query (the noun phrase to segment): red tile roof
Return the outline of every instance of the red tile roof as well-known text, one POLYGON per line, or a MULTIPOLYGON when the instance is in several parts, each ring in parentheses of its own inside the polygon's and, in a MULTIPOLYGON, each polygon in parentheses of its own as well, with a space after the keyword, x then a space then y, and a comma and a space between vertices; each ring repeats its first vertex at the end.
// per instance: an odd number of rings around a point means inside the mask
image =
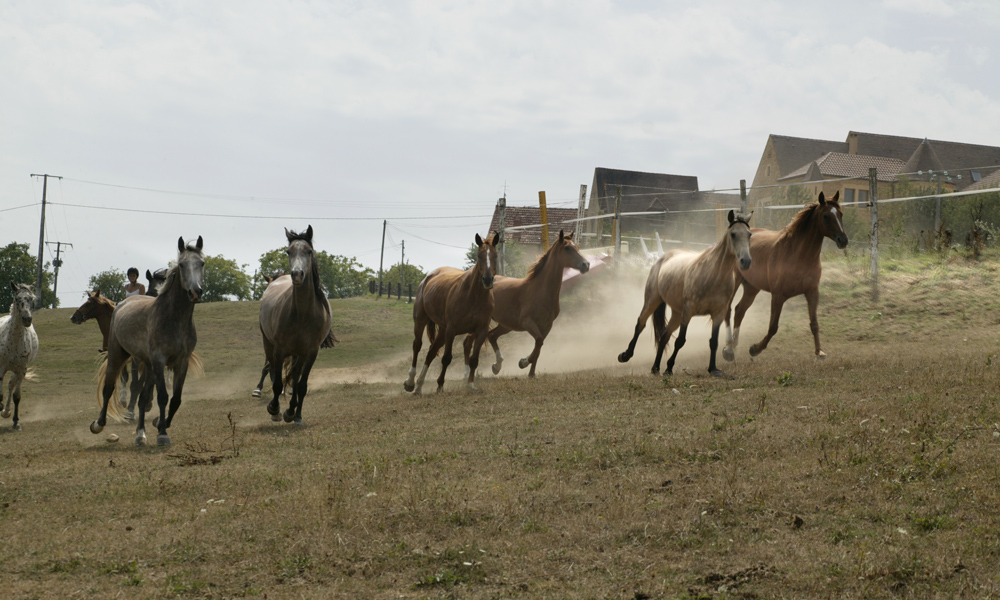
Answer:
MULTIPOLYGON (((547 218, 549 225, 549 238, 550 244, 556 240, 561 229, 568 233, 576 230, 576 223, 563 223, 578 218, 577 209, 555 208, 547 208, 547 218)), ((526 225, 540 225, 540 207, 524 207, 506 206, 505 228, 518 227, 526 225)), ((528 229, 506 230, 505 235, 507 240, 513 240, 522 244, 540 245, 542 237, 542 227, 533 227, 528 229)), ((498 231, 499 226, 499 207, 496 207, 489 228, 490 232, 498 231)))

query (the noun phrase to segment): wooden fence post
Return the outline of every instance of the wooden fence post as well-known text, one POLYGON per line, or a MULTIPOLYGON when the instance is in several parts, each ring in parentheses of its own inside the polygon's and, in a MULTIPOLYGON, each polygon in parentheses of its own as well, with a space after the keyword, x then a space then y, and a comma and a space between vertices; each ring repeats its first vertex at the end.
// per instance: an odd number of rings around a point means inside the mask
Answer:
POLYGON ((871 288, 873 301, 879 302, 878 265, 878 227, 877 194, 877 169, 873 167, 869 169, 869 191, 871 222, 870 277, 871 288))

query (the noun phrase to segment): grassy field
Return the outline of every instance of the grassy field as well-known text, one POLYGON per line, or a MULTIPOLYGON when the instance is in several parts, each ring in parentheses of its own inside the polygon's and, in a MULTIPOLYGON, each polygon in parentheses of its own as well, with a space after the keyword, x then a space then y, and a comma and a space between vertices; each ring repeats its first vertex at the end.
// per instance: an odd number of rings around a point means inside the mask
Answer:
POLYGON ((95 324, 71 325, 71 309, 38 312, 38 381, 24 384, 21 433, 0 422, 0 536, 3 552, 3 598, 66 598, 857 598, 1000 597, 1000 273, 996 257, 975 264, 955 255, 884 261, 881 302, 871 302, 861 259, 827 256, 819 315, 827 361, 815 360, 803 301, 787 304, 780 331, 764 354, 750 362, 746 350, 766 329, 768 297, 762 294, 744 325, 736 363, 720 363, 728 378, 707 377, 707 326, 693 325, 673 378, 651 377, 652 338, 645 334, 633 362, 618 365, 639 308, 643 273, 594 275, 564 300, 564 311, 543 350, 537 380, 528 381, 515 363, 531 346, 523 336, 502 339, 507 361, 499 378, 489 374, 492 352, 484 353, 478 391, 464 390, 461 365, 454 363, 444 393, 415 397, 402 392, 411 339, 409 304, 367 298, 333 302, 335 332, 343 343, 321 353, 303 412, 307 428, 271 423, 262 400, 249 397, 263 361, 254 302, 199 305, 194 312, 206 377, 189 379, 168 448, 133 447, 134 425, 113 422, 98 436, 87 429, 97 412, 93 376, 100 336, 95 324))

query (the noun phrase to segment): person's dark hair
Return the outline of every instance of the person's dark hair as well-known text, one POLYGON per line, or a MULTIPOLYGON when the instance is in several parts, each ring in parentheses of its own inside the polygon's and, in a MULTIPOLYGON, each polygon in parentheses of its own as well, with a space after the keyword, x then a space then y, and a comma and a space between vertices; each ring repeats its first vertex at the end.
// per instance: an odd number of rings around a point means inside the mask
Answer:
POLYGON ((138 279, 139 273, 138 268, 134 267, 130 267, 127 271, 126 276, 130 275, 134 273, 138 279))

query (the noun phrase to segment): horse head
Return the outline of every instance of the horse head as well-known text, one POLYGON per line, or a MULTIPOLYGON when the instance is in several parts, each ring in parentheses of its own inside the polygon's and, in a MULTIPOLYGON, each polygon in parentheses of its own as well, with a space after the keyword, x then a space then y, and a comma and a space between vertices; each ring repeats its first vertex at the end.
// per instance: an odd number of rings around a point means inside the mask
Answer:
POLYGON ((499 233, 494 234, 489 240, 484 241, 477 232, 475 239, 478 248, 477 255, 477 259, 475 267, 481 275, 481 280, 484 288, 488 290, 493 287, 497 264, 497 247, 502 241, 502 235, 499 233))
POLYGON ((289 273, 294 286, 300 286, 305 281, 306 276, 313 273, 315 264, 312 241, 313 231, 310 224, 304 233, 298 233, 285 229, 286 237, 289 243, 286 250, 289 260, 289 273))
POLYGON ((32 323, 32 310, 35 300, 35 296, 33 292, 33 286, 26 284, 17 284, 11 281, 11 286, 14 292, 14 298, 10 312, 12 319, 17 313, 24 327, 29 327, 32 323))
POLYGON ((564 236, 564 230, 560 230, 558 240, 553 246, 554 257, 556 255, 560 271, 564 268, 573 268, 578 270, 582 273, 588 272, 590 265, 588 260, 580 253, 579 248, 573 240, 573 233, 564 236))
POLYGON ((152 297, 156 297, 158 294, 159 287, 166 281, 167 269, 161 268, 152 273, 148 268, 145 275, 148 282, 146 295, 152 297))
POLYGON ((839 204, 839 191, 836 192, 831 200, 827 201, 824 196, 823 192, 820 192, 816 209, 816 214, 820 215, 818 222, 818 226, 824 236, 833 240, 836 244, 838 248, 843 249, 848 245, 849 240, 843 225, 843 212, 839 204))
POLYGON ((75 324, 80 324, 91 318, 95 317, 95 312, 100 304, 100 289, 96 289, 93 293, 87 292, 88 299, 75 311, 71 317, 71 322, 75 324))
POLYGON ((737 258, 740 270, 746 270, 750 268, 752 261, 750 253, 750 241, 751 235, 749 221, 752 214, 745 216, 736 214, 734 210, 730 210, 728 216, 729 225, 726 237, 728 247, 737 258))
POLYGON ((178 241, 178 256, 176 268, 180 279, 180 284, 192 303, 198 303, 203 292, 204 270, 203 240, 200 235, 196 242, 185 244, 182 236, 178 241))

